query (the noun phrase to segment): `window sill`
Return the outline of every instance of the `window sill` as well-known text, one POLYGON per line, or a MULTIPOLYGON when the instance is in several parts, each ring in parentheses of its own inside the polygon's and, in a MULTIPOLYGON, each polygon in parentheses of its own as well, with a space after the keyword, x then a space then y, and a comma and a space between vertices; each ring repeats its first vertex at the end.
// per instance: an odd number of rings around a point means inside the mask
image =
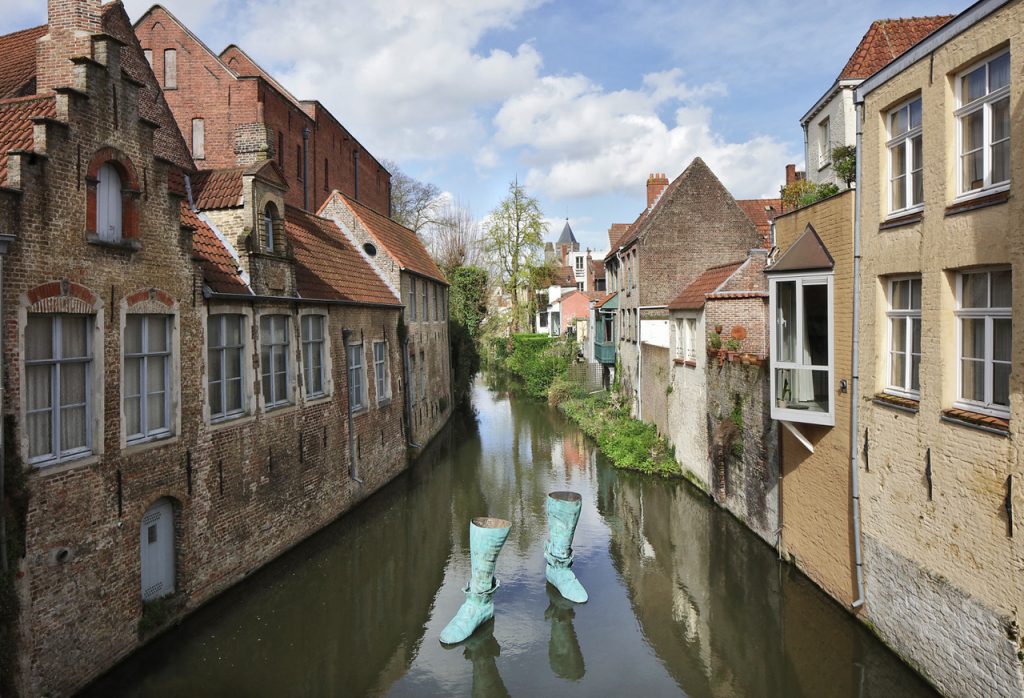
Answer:
POLYGON ((819 173, 830 167, 832 163, 833 162, 829 161, 819 165, 818 170, 819 173))
POLYGON ((392 401, 392 397, 388 396, 388 397, 381 399, 377 401, 377 407, 382 408, 390 405, 392 401))
POLYGON ((40 476, 46 477, 93 465, 99 462, 99 454, 89 452, 77 456, 71 457, 58 461, 48 461, 31 464, 32 471, 36 473, 40 476))
POLYGON ((942 421, 998 435, 1009 436, 1009 420, 966 410, 958 408, 950 408, 942 411, 940 417, 942 421))
POLYGON ((368 414, 370 410, 368 406, 364 406, 357 409, 351 410, 351 415, 353 418, 361 416, 368 414))
POLYGON ((918 210, 907 212, 905 211, 898 214, 888 217, 881 222, 879 226, 879 231, 897 228, 917 223, 923 220, 923 208, 918 210))
POLYGON ((684 359, 680 358, 676 358, 672 361, 677 365, 694 368, 698 365, 695 360, 684 359))
POLYGON ((277 416, 283 414, 285 414, 298 409, 298 405, 296 403, 289 402, 285 403, 276 403, 272 405, 263 405, 263 413, 269 416, 277 416))
POLYGON ((208 428, 212 430, 218 430, 223 428, 227 428, 244 425, 254 421, 255 414, 240 413, 232 415, 220 417, 210 418, 207 424, 208 428))
POLYGON ((974 193, 960 197, 945 209, 945 215, 946 217, 979 209, 1002 204, 1007 202, 1010 194, 1008 185, 1003 188, 992 191, 984 191, 981 193, 974 193))
POLYGON ((160 447, 173 444, 179 440, 176 434, 167 433, 160 436, 128 442, 122 448, 122 455, 127 456, 151 450, 160 447))
POLYGON ((133 252, 137 251, 141 249, 141 243, 139 240, 130 238, 123 238, 117 241, 110 241, 104 240, 94 233, 86 233, 86 241, 90 244, 101 247, 126 251, 133 252))
POLYGON ((877 405, 917 415, 919 411, 919 401, 914 399, 885 393, 879 393, 872 397, 872 402, 877 405))
POLYGON ((313 406, 325 403, 330 402, 332 396, 331 393, 321 393, 313 395, 306 396, 303 402, 303 406, 313 406))

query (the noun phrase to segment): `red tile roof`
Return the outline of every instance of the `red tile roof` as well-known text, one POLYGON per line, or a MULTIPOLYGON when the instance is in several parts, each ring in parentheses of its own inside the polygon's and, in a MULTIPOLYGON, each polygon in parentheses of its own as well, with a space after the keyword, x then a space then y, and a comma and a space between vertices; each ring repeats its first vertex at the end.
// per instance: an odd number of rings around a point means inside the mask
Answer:
POLYGON ((618 247, 617 243, 624 235, 628 230, 631 224, 621 224, 617 223, 610 226, 608 233, 610 248, 614 251, 618 247))
POLYGON ((603 298, 599 299, 597 304, 596 304, 595 308, 601 308, 605 306, 608 302, 614 298, 617 294, 613 292, 613 293, 606 294, 603 298))
POLYGON ((0 37, 0 98, 7 97, 23 96, 28 86, 28 94, 34 93, 34 88, 29 84, 35 76, 36 66, 36 40, 47 33, 47 24, 19 31, 0 37))
POLYGON ((403 268, 445 284, 448 283, 443 273, 430 255, 422 241, 415 232, 401 225, 340 192, 335 191, 324 204, 325 208, 335 195, 339 196, 350 208, 360 222, 370 233, 403 268))
POLYGON ((759 233, 767 236, 770 232, 772 218, 781 213, 781 199, 759 199, 741 200, 737 199, 736 202, 748 217, 753 222, 759 233), (773 209, 771 211, 767 210, 769 206, 773 209))
POLYGON ((285 217, 285 230, 292 247, 296 263, 296 284, 299 295, 304 299, 333 300, 400 306, 399 300, 383 280, 334 222, 287 205, 285 217))
POLYGON ((712 293, 717 289, 742 265, 744 260, 709 268, 689 285, 672 301, 668 305, 669 310, 697 310, 703 308, 706 295, 712 293))
POLYGON ((939 16, 885 19, 873 22, 857 47, 839 76, 840 80, 867 78, 907 51, 914 45, 952 19, 953 15, 939 16))
POLYGON ((235 167, 216 170, 202 170, 196 173, 191 179, 192 194, 196 207, 201 210, 213 210, 239 207, 243 205, 243 184, 242 175, 246 167, 235 167))
POLYGON ((0 186, 6 185, 8 170, 8 152, 14 150, 30 150, 34 148, 33 124, 29 119, 38 116, 55 117, 55 100, 53 96, 31 96, 0 101, 0 186))
POLYGON ((192 255, 200 264, 205 282, 215 293, 246 294, 252 293, 238 272, 238 262, 223 242, 206 222, 183 201, 180 216, 182 226, 193 229, 192 243, 193 243, 192 255))
POLYGON ((605 274, 604 259, 596 259, 591 257, 588 261, 591 275, 595 278, 603 277, 605 274))
POLYGON ((563 294, 559 299, 559 302, 575 294, 580 294, 585 296, 590 300, 600 301, 605 299, 606 294, 604 292, 594 291, 581 291, 577 289, 574 289, 563 294))

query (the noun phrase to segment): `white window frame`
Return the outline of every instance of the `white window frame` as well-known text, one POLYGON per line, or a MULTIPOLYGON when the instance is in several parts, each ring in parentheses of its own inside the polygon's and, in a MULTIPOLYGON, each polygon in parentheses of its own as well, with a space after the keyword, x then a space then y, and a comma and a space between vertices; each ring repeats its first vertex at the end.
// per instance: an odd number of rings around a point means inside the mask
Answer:
MULTIPOLYGON (((835 399, 834 382, 835 366, 834 343, 835 339, 834 326, 834 293, 833 288, 834 274, 830 272, 805 273, 770 275, 769 280, 770 373, 771 418, 780 421, 835 426, 835 399), (779 361, 777 354, 778 334, 777 283, 797 281, 796 304, 797 318, 803 318, 803 295, 800 291, 804 285, 825 284, 827 288, 828 365, 808 365, 800 363, 779 361), (828 370, 827 391, 829 398, 828 412, 816 412, 778 407, 776 395, 776 374, 778 369, 815 370, 828 370)), ((802 355, 803 337, 798 333, 797 347, 794 352, 797 356, 802 355)))
POLYGON ((923 179, 924 154, 923 149, 923 108, 922 99, 919 95, 905 101, 886 115, 886 132, 889 138, 886 144, 888 168, 888 209, 890 215, 895 216, 923 210, 924 206, 922 186, 922 201, 917 203, 912 202, 916 182, 918 178, 923 179), (905 146, 905 171, 902 176, 906 182, 906 205, 897 209, 894 204, 894 179, 893 158, 895 150, 901 145, 905 146), (898 112, 906 110, 908 130, 901 134, 892 135, 892 119, 898 112), (915 170, 913 166, 915 153, 914 139, 922 137, 922 168, 915 170), (911 107, 915 102, 921 104, 921 123, 914 127, 910 126, 911 107))
POLYGON ((265 250, 269 252, 274 252, 275 248, 275 240, 274 219, 273 212, 276 212, 276 206, 271 202, 267 202, 264 206, 262 214, 263 221, 264 243, 265 250))
POLYGON ((684 360, 689 361, 696 362, 697 358, 697 344, 696 340, 697 330, 697 316, 685 317, 683 321, 684 333, 684 360))
POLYGON ((249 359, 247 348, 248 316, 242 313, 224 312, 209 315, 207 322, 207 360, 211 351, 215 351, 219 362, 221 379, 217 382, 220 395, 222 412, 213 413, 211 399, 213 388, 208 373, 206 382, 208 391, 207 402, 211 423, 230 420, 248 414, 248 393, 247 386, 249 382, 245 365, 249 359), (226 354, 228 350, 237 350, 240 354, 240 370, 238 378, 240 385, 240 407, 235 410, 226 411, 228 379, 225 378, 226 354), (228 318, 233 318, 239 322, 239 344, 224 344, 223 339, 226 335, 224 329, 228 318), (209 326, 215 322, 221 323, 222 343, 215 346, 210 344, 210 335, 209 326))
POLYGON ((391 398, 390 375, 388 356, 388 342, 385 340, 373 340, 372 345, 376 396, 376 400, 378 405, 388 402, 391 398), (378 349, 380 349, 380 356, 378 356, 378 349))
MULTIPOLYGON (((912 307, 913 293, 913 283, 917 282, 919 289, 918 297, 923 306, 923 288, 921 275, 900 275, 886 279, 887 301, 886 315, 887 319, 886 367, 884 392, 915 400, 920 400, 920 389, 912 389, 913 359, 915 355, 913 351, 913 320, 922 323, 922 307, 903 309, 893 309, 895 286, 897 282, 911 281, 910 298, 912 307), (894 320, 905 320, 904 336, 906 360, 902 385, 893 385, 892 378, 894 343, 894 320)), ((920 361, 924 355, 920 351, 917 355, 920 361)), ((917 381, 920 386, 920 373, 917 381)))
POLYGON ((27 461, 30 465, 41 467, 81 458, 93 454, 93 397, 94 334, 97 320, 95 315, 60 313, 28 313, 26 320, 26 335, 29 318, 47 317, 51 319, 51 354, 49 358, 28 360, 27 345, 24 362, 26 396, 25 400, 27 461), (60 395, 60 372, 62 366, 72 363, 85 365, 84 377, 85 399, 84 405, 80 404, 62 405, 60 395), (85 407, 84 423, 85 427, 84 446, 63 450, 60 443, 62 407, 85 407), (29 409, 27 395, 30 366, 50 366, 50 405, 44 408, 29 409), (79 357, 63 358, 62 330, 64 318, 85 319, 85 356, 79 357), (48 413, 50 421, 50 452, 34 457, 30 456, 32 450, 31 437, 27 423, 28 415, 48 413))
POLYGON ((272 409, 292 404, 292 389, 293 373, 291 365, 291 316, 285 313, 263 313, 259 319, 259 349, 261 397, 265 409, 272 409), (285 380, 284 395, 278 395, 276 391, 276 377, 282 373, 274 370, 274 358, 279 351, 284 357, 284 374, 285 380), (284 323, 284 343, 270 340, 271 333, 266 332, 265 323, 269 324, 271 331, 277 322, 284 323), (269 362, 265 360, 265 354, 269 350, 269 362))
POLYGON ((299 316, 300 328, 300 339, 302 350, 302 357, 305 399, 310 400, 326 397, 330 393, 327 376, 327 341, 328 325, 326 315, 318 313, 306 313, 299 316), (319 357, 319 368, 320 390, 313 390, 313 356, 319 357), (319 338, 313 338, 310 332, 314 323, 319 323, 320 327, 319 338))
MULTIPOLYGON (((1007 319, 1011 321, 1011 338, 1012 336, 1012 307, 991 308, 991 296, 992 292, 991 273, 1010 270, 1008 266, 999 266, 974 269, 968 269, 956 272, 956 308, 954 312, 956 320, 956 398, 953 407, 1005 419, 1010 419, 1009 406, 993 404, 993 364, 994 342, 993 319, 1007 319), (962 394, 963 336, 962 319, 984 319, 985 323, 984 375, 985 391, 985 400, 980 402, 964 398, 962 394), (964 275, 976 273, 989 273, 988 291, 990 307, 980 308, 962 308, 964 275)), ((1011 374, 1008 380, 1012 380, 1013 360, 1009 362, 1000 361, 997 363, 1009 363, 1011 367, 1011 374)))
POLYGON ((169 314, 129 313, 125 317, 125 336, 127 336, 127 323, 134 318, 141 318, 141 333, 142 344, 140 353, 129 354, 125 348, 127 344, 126 340, 122 340, 122 414, 125 420, 125 438, 128 445, 161 439, 172 435, 174 419, 172 412, 172 373, 174 332, 173 327, 174 316, 169 314), (164 360, 164 404, 165 424, 150 431, 147 426, 148 422, 148 398, 150 394, 148 383, 150 359, 155 357, 164 360), (130 398, 125 391, 128 359, 140 359, 139 395, 133 396, 139 399, 140 432, 128 433, 126 401, 130 398), (149 351, 149 323, 159 317, 164 321, 166 342, 164 351, 149 351))
POLYGON ((831 128, 830 117, 826 116, 823 120, 818 123, 818 170, 823 169, 831 164, 831 128))
POLYGON ((350 412, 358 412, 368 408, 367 385, 363 342, 346 344, 346 351, 349 405, 350 412), (359 375, 358 392, 356 388, 356 382, 352 379, 359 375))
MULTIPOLYGON (((1010 185, 1009 179, 998 182, 992 182, 992 128, 991 105, 1009 96, 1013 77, 1013 67, 1011 61, 1010 83, 994 91, 987 91, 985 95, 966 105, 963 104, 962 85, 962 78, 980 67, 986 67, 986 90, 988 90, 989 64, 1009 53, 1007 49, 977 62, 957 74, 954 81, 955 95, 957 108, 954 112, 956 137, 956 155, 955 164, 957 175, 957 199, 968 199, 1008 189, 1010 185), (963 118, 980 110, 983 111, 983 184, 980 188, 967 190, 963 178, 963 133, 962 122, 963 118)), ((1012 144, 1010 150, 1011 156, 1008 171, 1012 171, 1012 144)), ((1011 111, 1011 133, 1014 116, 1011 111)), ((1011 140, 1009 136, 1003 140, 1011 140)))

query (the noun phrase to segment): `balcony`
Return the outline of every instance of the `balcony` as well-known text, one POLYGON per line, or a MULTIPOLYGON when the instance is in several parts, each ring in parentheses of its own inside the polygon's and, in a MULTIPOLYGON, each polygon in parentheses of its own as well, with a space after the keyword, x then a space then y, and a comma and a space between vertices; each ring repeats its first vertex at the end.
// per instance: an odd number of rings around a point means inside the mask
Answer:
POLYGON ((611 341, 605 342, 594 340, 594 356, 595 360, 603 364, 610 365, 614 365, 616 360, 616 347, 615 343, 611 341))

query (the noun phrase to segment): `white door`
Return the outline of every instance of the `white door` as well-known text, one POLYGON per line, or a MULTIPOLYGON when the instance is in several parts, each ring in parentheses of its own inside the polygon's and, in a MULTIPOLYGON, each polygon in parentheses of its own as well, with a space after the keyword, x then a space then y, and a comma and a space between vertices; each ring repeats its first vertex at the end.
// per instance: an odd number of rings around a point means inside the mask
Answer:
POLYGON ((141 588, 143 601, 147 601, 171 594, 174 590, 174 540, 173 509, 170 500, 162 499, 151 506, 142 518, 140 537, 141 567, 141 588))

